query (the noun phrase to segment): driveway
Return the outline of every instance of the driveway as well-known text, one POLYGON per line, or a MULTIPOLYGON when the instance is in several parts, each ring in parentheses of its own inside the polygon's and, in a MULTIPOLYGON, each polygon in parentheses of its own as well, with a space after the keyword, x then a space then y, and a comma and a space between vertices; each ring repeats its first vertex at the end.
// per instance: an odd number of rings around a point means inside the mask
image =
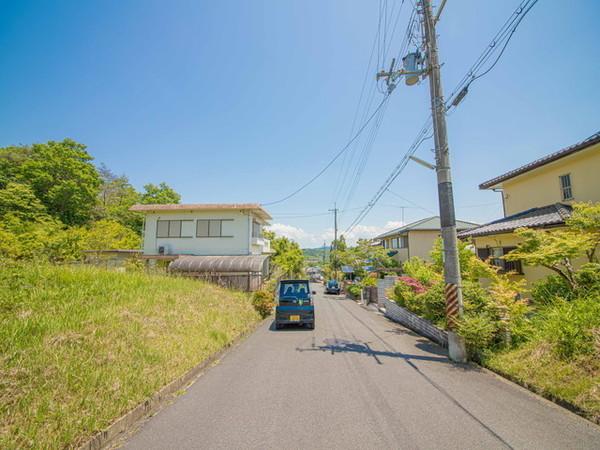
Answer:
POLYGON ((424 448, 479 449, 512 448, 565 449, 600 448, 600 428, 569 412, 487 372, 451 363, 442 348, 350 300, 324 294, 318 285, 316 330, 294 328, 275 330, 270 320, 202 376, 187 392, 144 424, 124 446, 130 449, 159 449, 318 448, 327 449, 424 448))

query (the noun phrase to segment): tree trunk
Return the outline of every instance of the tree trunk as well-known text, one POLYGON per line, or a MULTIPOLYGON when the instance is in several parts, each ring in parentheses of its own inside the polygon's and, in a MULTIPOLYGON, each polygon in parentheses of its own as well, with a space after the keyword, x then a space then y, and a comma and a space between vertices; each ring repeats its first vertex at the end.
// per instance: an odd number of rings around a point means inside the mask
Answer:
POLYGON ((564 279, 572 290, 576 289, 575 288, 573 281, 561 268, 553 265, 542 265, 545 267, 557 273, 560 277, 564 279))

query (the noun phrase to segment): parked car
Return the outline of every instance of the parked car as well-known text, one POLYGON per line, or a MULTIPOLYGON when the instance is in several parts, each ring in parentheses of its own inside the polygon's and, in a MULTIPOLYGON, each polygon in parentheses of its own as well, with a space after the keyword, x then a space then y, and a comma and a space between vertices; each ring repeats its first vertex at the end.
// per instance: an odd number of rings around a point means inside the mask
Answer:
POLYGON ((328 280, 325 287, 325 292, 326 294, 330 294, 339 295, 341 292, 341 288, 337 280, 328 280))
POLYGON ((286 325, 290 324, 305 325, 309 328, 314 329, 315 325, 315 313, 313 297, 317 292, 310 291, 310 285, 308 280, 281 280, 279 284, 277 292, 277 302, 275 320, 275 328, 279 329, 286 325))

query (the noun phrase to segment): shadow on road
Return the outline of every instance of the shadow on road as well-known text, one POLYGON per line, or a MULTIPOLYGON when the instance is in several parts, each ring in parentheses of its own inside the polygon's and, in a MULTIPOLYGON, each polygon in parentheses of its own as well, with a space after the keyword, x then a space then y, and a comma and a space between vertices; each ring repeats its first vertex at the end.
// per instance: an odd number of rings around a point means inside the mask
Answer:
POLYGON ((448 363, 448 359, 444 356, 415 355, 398 352, 377 350, 373 350, 370 346, 368 342, 355 342, 343 339, 329 338, 323 341, 324 345, 313 346, 306 348, 296 348, 298 352, 314 351, 329 352, 333 355, 336 353, 353 353, 364 354, 373 357, 378 364, 383 364, 380 358, 384 357, 399 358, 407 360, 412 360, 435 361, 444 363, 448 363))
POLYGON ((303 331, 308 332, 313 331, 313 330, 301 325, 297 325, 289 324, 291 325, 286 325, 282 328, 277 330, 274 319, 270 325, 269 330, 269 331, 276 332, 296 332, 300 331, 301 332, 303 331))

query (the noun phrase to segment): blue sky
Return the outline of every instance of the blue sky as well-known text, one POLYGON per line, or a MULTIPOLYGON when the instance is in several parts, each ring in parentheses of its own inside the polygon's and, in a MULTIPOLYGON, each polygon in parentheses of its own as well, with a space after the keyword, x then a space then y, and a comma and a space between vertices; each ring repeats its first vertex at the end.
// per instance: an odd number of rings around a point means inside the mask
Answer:
MULTIPOLYGON (((269 202, 288 194, 318 171, 348 140, 378 22, 378 1, 339 0, 271 1, 0 1, 0 146, 72 138, 86 144, 95 161, 127 175, 137 188, 149 182, 166 181, 182 194, 184 202, 269 202)), ((481 222, 502 216, 499 195, 477 189, 480 182, 589 136, 600 128, 600 29, 596 24, 600 6, 597 1, 540 0, 518 29, 501 61, 491 73, 474 83, 468 96, 448 119, 458 218, 481 222)), ((399 86, 391 97, 376 140, 351 198, 346 202, 348 188, 336 197, 344 211, 340 218, 342 231, 366 204, 412 142, 429 111, 428 83, 412 87, 399 86)), ((520 1, 449 0, 438 27, 443 83, 447 95, 520 1)), ((316 246, 331 235, 332 216, 325 214, 333 205, 342 167, 342 159, 319 180, 291 200, 270 207, 276 229, 298 239, 305 246, 316 246)), ((434 173, 411 163, 390 188, 411 203, 388 192, 356 230, 356 235, 370 235, 402 221, 401 206, 405 206, 405 223, 425 217, 438 210, 434 173)), ((407 0, 390 51, 397 49, 411 8, 407 0)), ((431 140, 416 155, 431 160, 431 140)))

